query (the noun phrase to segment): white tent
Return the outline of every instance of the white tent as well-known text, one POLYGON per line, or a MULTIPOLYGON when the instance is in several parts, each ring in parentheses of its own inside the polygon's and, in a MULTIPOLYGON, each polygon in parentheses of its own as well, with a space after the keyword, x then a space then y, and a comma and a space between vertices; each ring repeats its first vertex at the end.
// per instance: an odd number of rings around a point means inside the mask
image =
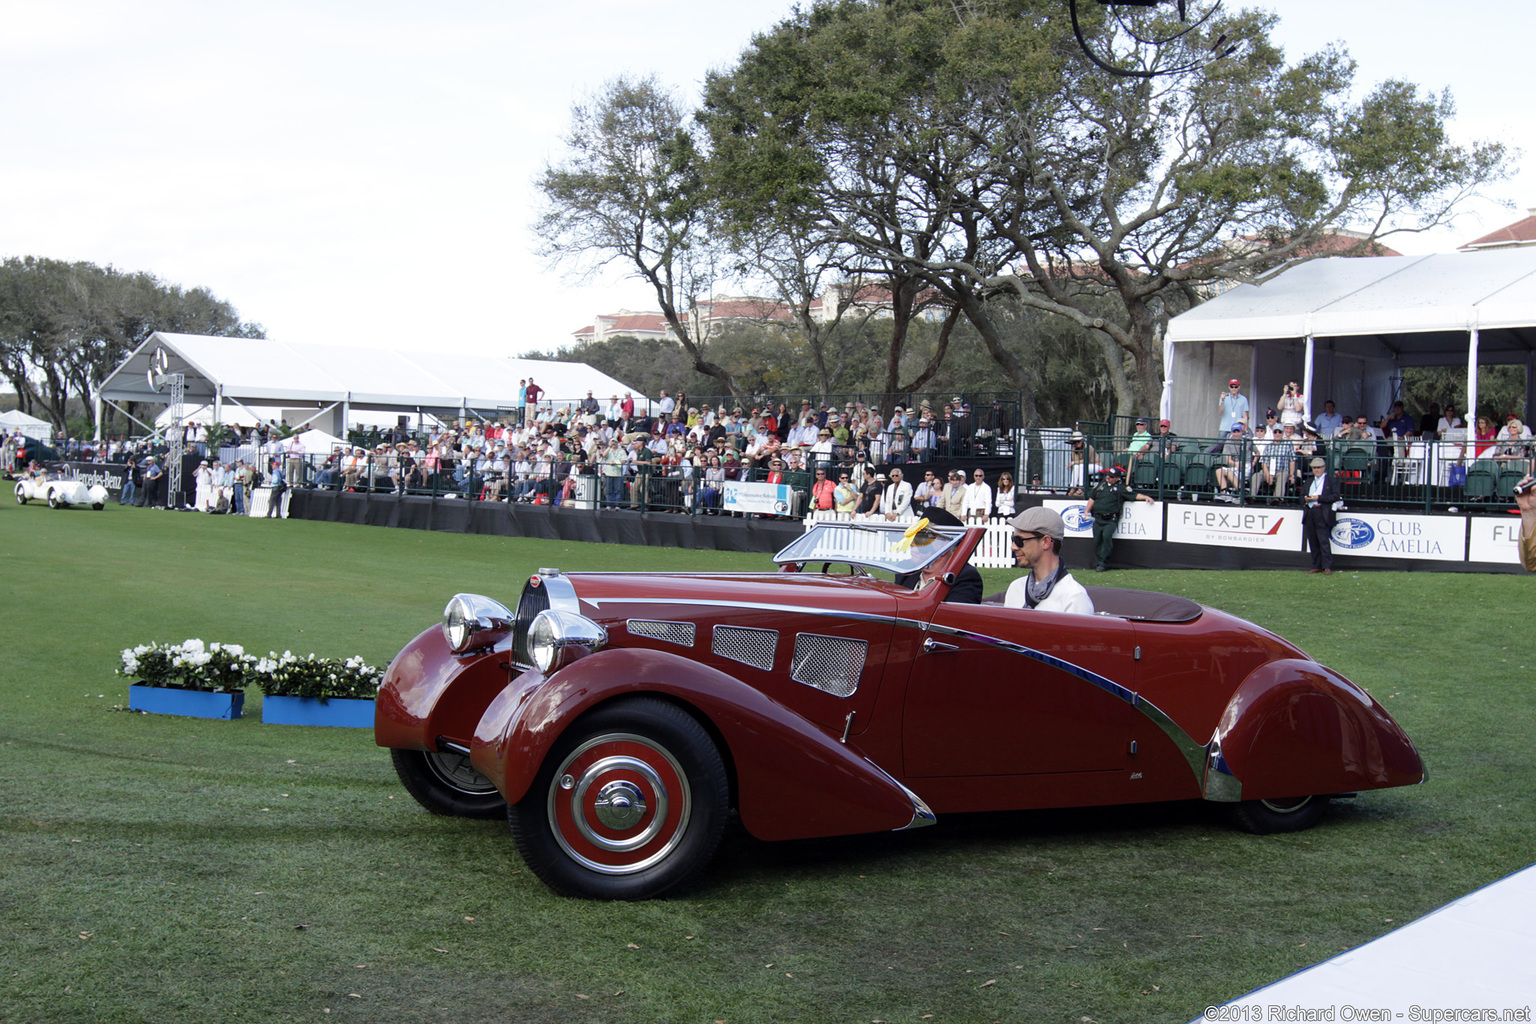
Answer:
POLYGON ((17 410, 9 410, 0 414, 0 433, 8 434, 17 430, 22 434, 37 441, 46 442, 52 437, 53 432, 51 423, 17 410))
POLYGON ((341 435, 354 420, 352 410, 460 418, 491 417, 515 407, 519 380, 534 379, 545 392, 543 401, 563 405, 580 401, 590 392, 601 401, 636 390, 582 363, 462 355, 443 351, 429 353, 292 344, 274 340, 198 336, 155 332, 108 376, 99 394, 109 402, 168 402, 167 388, 156 391, 147 378, 155 352, 164 350, 170 374, 182 373, 185 383, 184 402, 189 412, 199 406, 211 406, 214 419, 225 423, 225 408, 280 408, 291 427, 313 423, 341 435))
MULTIPOLYGON (((1230 377, 1241 379, 1259 422, 1266 407, 1273 407, 1287 381, 1301 381, 1313 414, 1321 411, 1324 399, 1333 398, 1343 413, 1361 413, 1374 420, 1386 413, 1397 392, 1402 366, 1525 365, 1528 404, 1536 389, 1536 251, 1524 248, 1422 256, 1320 259, 1298 265, 1263 285, 1241 285, 1171 320, 1167 338, 1173 361, 1167 372, 1171 385, 1162 411, 1182 434, 1211 436, 1217 427, 1216 397, 1230 377)), ((1466 409, 1476 408, 1476 372, 1471 372, 1466 409)))

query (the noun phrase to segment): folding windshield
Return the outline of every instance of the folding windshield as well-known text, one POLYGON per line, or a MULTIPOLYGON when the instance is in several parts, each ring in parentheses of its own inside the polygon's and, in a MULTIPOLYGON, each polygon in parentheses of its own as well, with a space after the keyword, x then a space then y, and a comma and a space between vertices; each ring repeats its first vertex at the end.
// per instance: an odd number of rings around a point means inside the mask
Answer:
POLYGON ((953 549, 966 532, 962 527, 926 527, 909 537, 913 524, 903 523, 833 522, 816 524, 812 529, 780 551, 773 559, 777 564, 823 562, 847 563, 890 572, 900 575, 917 571, 953 549))

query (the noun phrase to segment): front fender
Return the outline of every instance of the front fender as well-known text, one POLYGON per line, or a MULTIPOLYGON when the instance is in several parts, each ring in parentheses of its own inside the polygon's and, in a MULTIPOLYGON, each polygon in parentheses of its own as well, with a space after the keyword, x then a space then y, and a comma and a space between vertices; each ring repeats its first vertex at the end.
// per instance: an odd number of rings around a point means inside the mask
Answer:
POLYGON ((416 637, 395 657, 387 669, 376 700, 375 741, 382 747, 438 751, 440 736, 466 746, 486 708, 509 683, 510 640, 491 650, 460 657, 452 655, 441 627, 434 624, 416 637))
POLYGON ((787 707, 729 675, 670 652, 631 648, 614 648, 590 654, 546 679, 529 671, 498 696, 479 723, 471 749, 473 765, 496 784, 510 804, 522 801, 556 739, 585 712, 617 696, 640 693, 662 695, 687 705, 704 717, 725 743, 725 755, 735 766, 738 808, 743 824, 755 838, 785 840, 900 829, 932 822, 932 814, 921 800, 872 762, 787 707))
POLYGON ((1259 666, 1242 682, 1224 712, 1211 743, 1205 790, 1208 798, 1220 800, 1268 799, 1359 791, 1417 784, 1425 780, 1424 766, 1413 744, 1384 708, 1362 689, 1334 671, 1307 659, 1281 659, 1259 666))

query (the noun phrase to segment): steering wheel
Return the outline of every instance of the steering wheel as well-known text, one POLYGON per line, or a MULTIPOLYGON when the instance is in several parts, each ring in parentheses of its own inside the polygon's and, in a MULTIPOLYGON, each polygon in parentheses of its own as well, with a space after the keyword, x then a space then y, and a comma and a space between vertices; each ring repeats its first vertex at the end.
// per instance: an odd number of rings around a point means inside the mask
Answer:
POLYGON ((856 577, 869 577, 868 571, 862 566, 851 563, 843 563, 827 561, 822 563, 822 574, 856 577), (834 574, 831 570, 832 565, 841 565, 846 566, 846 571, 834 574))

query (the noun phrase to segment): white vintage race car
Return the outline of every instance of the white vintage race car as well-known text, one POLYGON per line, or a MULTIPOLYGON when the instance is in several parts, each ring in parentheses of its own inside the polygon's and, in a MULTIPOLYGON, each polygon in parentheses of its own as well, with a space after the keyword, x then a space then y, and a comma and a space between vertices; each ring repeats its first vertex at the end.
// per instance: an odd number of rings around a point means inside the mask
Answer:
POLYGON ((103 509, 109 497, 107 489, 99 484, 88 486, 80 480, 66 479, 54 479, 40 480, 25 478, 16 481, 14 491, 17 504, 26 504, 29 500, 46 501, 50 508, 61 508, 74 505, 88 505, 97 510, 103 509))

